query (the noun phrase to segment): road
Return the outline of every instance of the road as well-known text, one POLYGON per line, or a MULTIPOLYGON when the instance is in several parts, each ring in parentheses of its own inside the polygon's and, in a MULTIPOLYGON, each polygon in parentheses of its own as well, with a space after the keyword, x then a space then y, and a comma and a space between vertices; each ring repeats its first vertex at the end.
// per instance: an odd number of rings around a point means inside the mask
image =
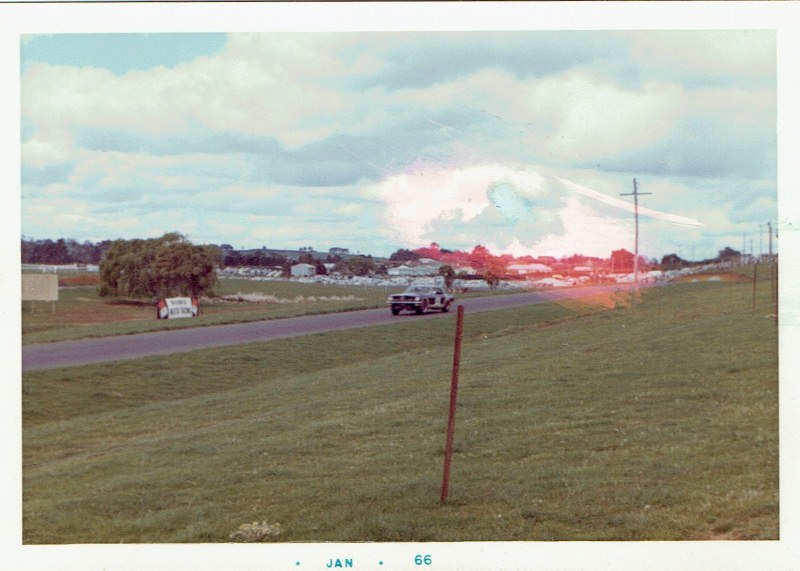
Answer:
MULTIPOLYGON (((22 371, 29 371, 82 365, 191 351, 200 349, 283 339, 323 332, 394 323, 407 323, 409 319, 417 320, 453 315, 433 312, 421 316, 405 313, 395 317, 385 308, 235 324, 201 327, 119 336, 22 346, 22 371)), ((555 289, 536 293, 530 292, 457 300, 457 304, 464 304, 465 314, 504 309, 565 299, 587 297, 601 293, 627 289, 631 286, 614 285, 555 289)))

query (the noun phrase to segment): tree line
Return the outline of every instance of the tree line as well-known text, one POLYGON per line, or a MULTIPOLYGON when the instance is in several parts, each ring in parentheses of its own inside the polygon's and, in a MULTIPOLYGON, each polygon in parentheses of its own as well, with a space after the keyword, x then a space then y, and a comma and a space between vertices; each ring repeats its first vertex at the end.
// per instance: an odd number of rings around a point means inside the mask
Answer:
POLYGON ((21 247, 22 263, 37 264, 97 264, 99 268, 99 294, 106 297, 159 298, 178 296, 197 296, 212 293, 217 279, 217 267, 236 266, 281 268, 285 276, 289 277, 294 263, 307 263, 315 266, 317 274, 327 274, 326 263, 334 265, 334 271, 364 276, 381 270, 371 256, 356 255, 344 261, 340 255, 327 255, 325 259, 317 259, 308 249, 301 254, 296 262, 284 255, 263 250, 243 253, 234 251, 228 245, 194 245, 183 235, 173 232, 154 239, 107 240, 97 244, 88 241, 81 244, 73 240, 27 240, 23 237, 21 247))
POLYGON ((21 238, 21 262, 28 264, 50 264, 54 265, 69 264, 99 264, 113 241, 105 240, 96 244, 90 241, 80 243, 72 239, 59 239, 54 241, 50 239, 38 240, 21 238))
MULTIPOLYGON (((243 253, 234 251, 228 246, 194 245, 183 235, 172 231, 159 238, 105 241, 95 244, 89 241, 82 243, 70 239, 46 240, 21 240, 22 263, 61 264, 78 263, 99 265, 100 281, 99 294, 103 296, 162 298, 176 296, 198 296, 212 292, 217 279, 216 269, 225 266, 240 266, 281 268, 288 278, 294 261, 281 254, 269 252, 265 249, 243 253)), ((372 256, 357 255, 344 260, 338 255, 328 255, 325 259, 315 258, 311 251, 305 250, 296 261, 313 265, 317 274, 329 273, 324 263, 333 264, 335 272, 360 276, 387 273, 387 266, 376 263, 372 256)), ((502 257, 492 256, 483 246, 476 246, 471 253, 463 255, 473 268, 479 268, 483 278, 493 287, 503 274, 507 260, 502 257)), ((392 254, 390 261, 395 263, 415 261, 423 257, 442 257, 441 254, 457 254, 432 244, 430 248, 413 250, 401 249, 392 254)), ((661 259, 662 269, 671 269, 689 263, 674 254, 668 254, 661 259)), ((713 261, 722 262, 738 259, 741 253, 726 246, 713 261)), ((455 276, 451 265, 445 263, 438 273, 451 284, 455 276)))

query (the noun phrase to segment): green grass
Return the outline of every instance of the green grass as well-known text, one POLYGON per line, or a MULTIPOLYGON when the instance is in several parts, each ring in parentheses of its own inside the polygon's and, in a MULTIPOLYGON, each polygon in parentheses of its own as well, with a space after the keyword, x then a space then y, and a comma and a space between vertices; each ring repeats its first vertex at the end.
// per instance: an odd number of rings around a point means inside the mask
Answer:
MULTIPOLYGON (((156 320, 155 307, 146 301, 118 300, 98 297, 96 286, 85 286, 61 288, 54 310, 51 302, 24 302, 21 306, 22 344, 40 343, 192 327, 236 323, 383 307, 390 293, 402 291, 402 287, 389 288, 331 284, 313 284, 284 281, 257 281, 241 279, 221 279, 216 289, 216 297, 201 303, 201 315, 191 320, 156 320), (284 300, 294 300, 291 303, 249 302, 223 301, 222 296, 241 294, 256 293, 284 300)), ((490 295, 490 291, 459 294, 459 298, 490 295)))
POLYGON ((638 308, 606 311, 573 302, 466 315, 450 499, 444 506, 439 501, 455 319, 448 317, 172 356, 23 374, 23 538, 25 543, 224 542, 241 524, 262 521, 282 525, 277 541, 399 541, 772 539, 778 538, 778 389, 777 332, 766 287, 753 313, 748 284, 703 282, 647 290, 638 308))
POLYGON ((182 328, 224 324, 371 308, 383 306, 388 294, 387 290, 354 286, 309 284, 284 281, 264 282, 236 279, 224 279, 219 282, 217 293, 219 297, 201 304, 201 315, 191 320, 156 320, 154 307, 145 301, 112 300, 99 297, 95 286, 61 288, 54 312, 50 303, 41 302, 34 304, 26 301, 22 306, 22 344, 37 343, 182 328), (220 297, 238 293, 258 293, 288 300, 303 298, 293 303, 248 303, 224 301, 220 297), (319 299, 323 297, 343 299, 319 299))

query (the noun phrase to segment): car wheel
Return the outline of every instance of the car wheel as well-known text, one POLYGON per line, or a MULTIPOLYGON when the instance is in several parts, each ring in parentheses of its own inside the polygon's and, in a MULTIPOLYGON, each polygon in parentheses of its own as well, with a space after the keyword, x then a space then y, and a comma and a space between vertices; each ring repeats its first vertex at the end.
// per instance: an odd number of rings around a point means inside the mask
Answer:
POLYGON ((397 315, 400 313, 401 309, 399 306, 393 306, 395 305, 391 306, 391 313, 396 316, 397 315))
POLYGON ((442 312, 449 312, 451 303, 452 302, 447 301, 442 309, 442 312))
POLYGON ((416 308, 416 312, 417 314, 421 314, 425 312, 427 308, 428 305, 427 300, 423 300, 416 308))

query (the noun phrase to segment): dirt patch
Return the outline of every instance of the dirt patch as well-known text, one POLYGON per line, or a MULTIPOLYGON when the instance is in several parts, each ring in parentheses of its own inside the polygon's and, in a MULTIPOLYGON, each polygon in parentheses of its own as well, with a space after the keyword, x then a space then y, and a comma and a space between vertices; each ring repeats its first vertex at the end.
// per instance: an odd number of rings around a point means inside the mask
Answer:
POLYGON ((554 302, 573 311, 581 311, 587 308, 604 309, 611 309, 629 307, 632 300, 630 292, 624 291, 607 291, 590 296, 572 299, 565 299, 554 302))
POLYGON ((100 280, 99 276, 93 275, 78 275, 76 276, 65 276, 59 277, 58 281, 59 287, 69 287, 100 285, 100 280))

